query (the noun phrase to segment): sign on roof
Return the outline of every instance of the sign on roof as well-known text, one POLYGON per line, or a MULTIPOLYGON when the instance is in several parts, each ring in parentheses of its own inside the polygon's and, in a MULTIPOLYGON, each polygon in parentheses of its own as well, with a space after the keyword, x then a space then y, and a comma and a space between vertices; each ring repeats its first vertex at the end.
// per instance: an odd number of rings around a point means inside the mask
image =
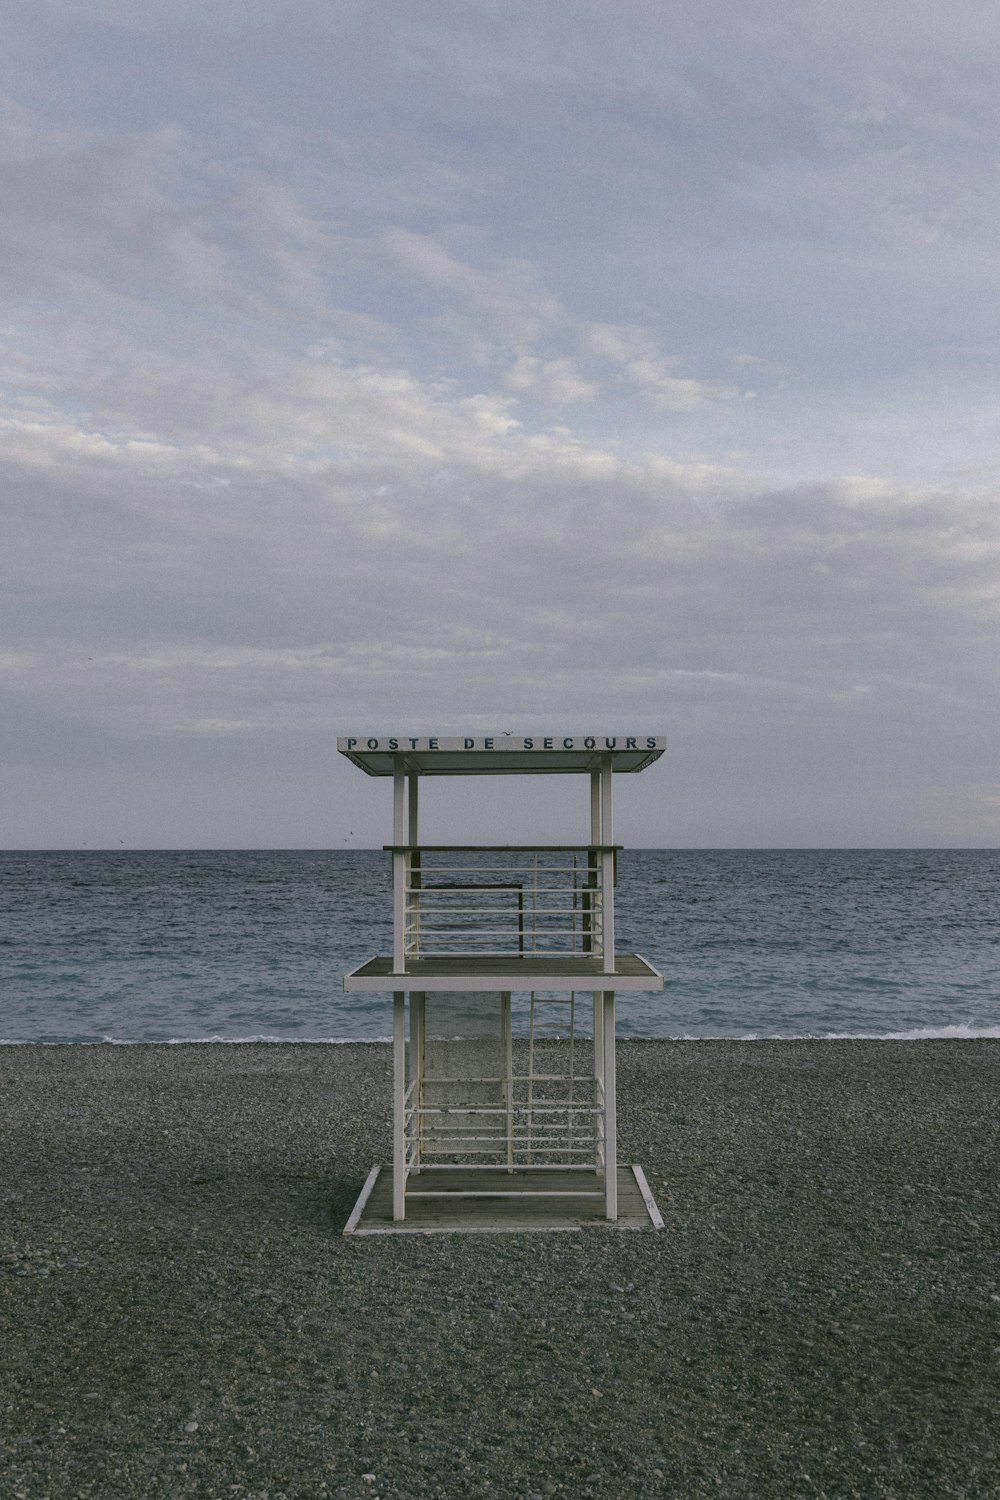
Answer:
POLYGON ((504 733, 489 735, 410 737, 401 735, 354 736, 337 738, 337 750, 371 775, 390 775, 402 759, 407 769, 422 774, 527 774, 597 770, 608 757, 616 772, 640 770, 660 757, 667 745, 663 736, 637 735, 540 735, 520 736, 504 733))

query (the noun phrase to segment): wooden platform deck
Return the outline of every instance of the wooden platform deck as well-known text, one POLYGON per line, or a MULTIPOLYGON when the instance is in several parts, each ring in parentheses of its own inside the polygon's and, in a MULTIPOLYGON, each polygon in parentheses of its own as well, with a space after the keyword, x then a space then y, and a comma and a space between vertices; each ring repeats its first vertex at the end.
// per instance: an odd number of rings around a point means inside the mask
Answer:
POLYGON ((663 1222, 639 1165, 618 1167, 618 1220, 609 1222, 604 1216, 603 1183, 596 1173, 563 1171, 558 1168, 530 1172, 486 1171, 467 1172, 426 1169, 409 1178, 405 1220, 397 1222, 392 1219, 392 1167, 375 1165, 343 1232, 347 1235, 577 1231, 590 1228, 638 1230, 663 1229, 663 1222), (537 1193, 596 1194, 600 1196, 546 1196, 514 1198, 489 1195, 509 1193, 513 1188, 537 1193), (421 1197, 420 1192, 444 1196, 421 1197))
POLYGON ((557 957, 476 955, 408 960, 404 973, 394 972, 392 956, 377 956, 344 976, 344 991, 386 993, 395 990, 467 990, 482 989, 513 992, 578 990, 663 991, 663 976, 638 953, 618 953, 613 972, 605 972, 600 959, 575 956, 557 957))

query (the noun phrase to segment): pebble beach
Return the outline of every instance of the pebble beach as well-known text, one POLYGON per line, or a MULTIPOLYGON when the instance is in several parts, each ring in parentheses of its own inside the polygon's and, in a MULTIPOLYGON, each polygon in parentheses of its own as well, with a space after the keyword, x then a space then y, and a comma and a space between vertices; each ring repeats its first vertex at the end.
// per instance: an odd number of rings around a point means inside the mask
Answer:
POLYGON ((629 1042, 619 1045, 620 1159, 641 1163, 665 1221, 665 1231, 344 1238, 341 1232, 372 1163, 388 1159, 391 1057, 384 1043, 4 1047, 0 1052, 0 1491, 5 1500, 203 1495, 228 1500, 411 1496, 934 1497, 1000 1497, 1000 1040, 867 1041, 629 1042))

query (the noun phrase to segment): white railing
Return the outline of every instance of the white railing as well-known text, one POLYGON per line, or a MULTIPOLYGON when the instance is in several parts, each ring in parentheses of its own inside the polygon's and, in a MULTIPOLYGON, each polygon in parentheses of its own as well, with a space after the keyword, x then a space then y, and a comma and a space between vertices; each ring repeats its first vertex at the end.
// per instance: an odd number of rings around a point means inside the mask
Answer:
MULTIPOLYGON (((556 1165, 592 1169, 603 1165, 603 1099, 597 1099, 598 1086, 591 1080, 591 1102, 555 1097, 544 1102, 516 1100, 512 1105, 485 1106, 418 1104, 409 1103, 406 1111, 407 1165, 410 1170, 419 1165, 510 1166, 540 1170, 556 1165)), ((510 1081, 515 1088, 526 1088, 528 1080, 515 1078, 510 1081)), ((428 1084, 426 1093, 433 1100, 434 1089, 428 1084)))
POLYGON ((437 1078, 411 1082, 405 1097, 404 1127, 407 1171, 429 1166, 473 1170, 502 1166, 541 1171, 556 1165, 575 1170, 603 1169, 605 1162, 605 1097, 602 1079, 541 1074, 514 1074, 504 1078, 437 1078), (495 1093, 495 1102, 480 1102, 495 1093))
POLYGON ((603 861, 613 859, 613 851, 597 846, 538 846, 474 848, 431 846, 395 850, 401 882, 396 907, 397 942, 406 960, 437 957, 603 957, 605 950, 605 892, 609 890, 603 861))

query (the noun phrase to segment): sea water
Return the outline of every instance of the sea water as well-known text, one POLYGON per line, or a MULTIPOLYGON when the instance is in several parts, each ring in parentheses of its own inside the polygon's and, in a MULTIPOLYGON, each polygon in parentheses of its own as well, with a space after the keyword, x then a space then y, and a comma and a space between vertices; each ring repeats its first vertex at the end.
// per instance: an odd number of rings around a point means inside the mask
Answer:
MULTIPOLYGON (((389 857, 381 851, 0 852, 0 1041, 24 1043, 267 1039, 344 1041, 388 1036, 390 997, 344 994, 342 974, 375 954, 392 951, 389 857)), ((616 911, 619 949, 638 951, 665 975, 662 994, 619 996, 619 1034, 625 1037, 1000 1036, 1000 850, 626 850, 621 856, 616 911)))

